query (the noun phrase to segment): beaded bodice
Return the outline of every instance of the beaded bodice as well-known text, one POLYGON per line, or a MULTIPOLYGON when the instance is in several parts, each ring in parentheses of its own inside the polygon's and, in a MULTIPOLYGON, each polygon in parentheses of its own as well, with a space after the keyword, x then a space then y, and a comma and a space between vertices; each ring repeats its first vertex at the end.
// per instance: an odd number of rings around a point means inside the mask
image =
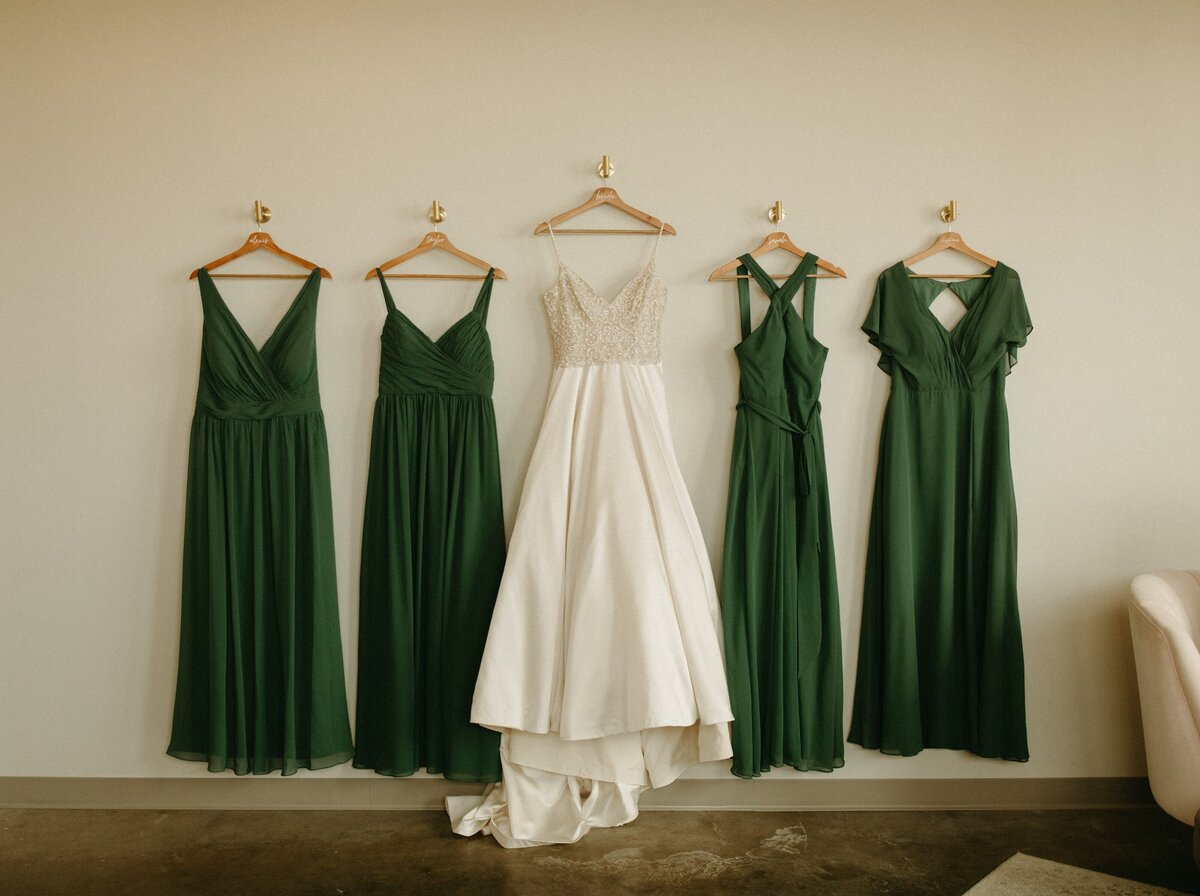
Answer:
POLYGON ((563 264, 560 256, 556 282, 542 295, 552 334, 555 367, 589 366, 611 363, 651 364, 660 362, 660 333, 666 294, 665 285, 656 277, 654 256, 609 302, 575 272, 563 264))

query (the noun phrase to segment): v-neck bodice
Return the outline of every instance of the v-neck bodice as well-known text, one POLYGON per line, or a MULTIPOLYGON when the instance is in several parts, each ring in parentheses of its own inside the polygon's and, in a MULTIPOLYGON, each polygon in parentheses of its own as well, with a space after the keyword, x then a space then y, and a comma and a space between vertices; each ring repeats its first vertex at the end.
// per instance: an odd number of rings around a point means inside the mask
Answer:
POLYGON ((486 323, 494 278, 493 268, 487 274, 472 308, 436 339, 432 339, 398 308, 381 272, 377 270, 388 313, 381 335, 381 356, 379 380, 380 395, 399 395, 437 393, 490 396, 493 388, 494 366, 486 323))
POLYGON ((198 278, 204 317, 197 409, 215 417, 261 419, 320 411, 315 335, 316 309, 319 290, 319 272, 316 268, 304 282, 292 303, 261 348, 256 348, 225 302, 208 272, 201 269, 198 278))
POLYGON ((543 294, 543 302, 550 326, 555 367, 580 367, 614 363, 655 364, 661 360, 660 348, 661 326, 666 297, 666 288, 656 274, 657 240, 648 262, 609 301, 578 274, 564 263, 551 227, 550 234, 559 267, 554 284, 543 294))
POLYGON ((1002 377, 1016 362, 1018 345, 1023 344, 1031 326, 1016 271, 999 262, 989 278, 957 282, 912 278, 902 261, 880 274, 873 302, 863 328, 881 353, 878 365, 911 391, 977 390, 998 374, 1002 377), (948 287, 966 306, 966 310, 955 326, 948 330, 929 308, 934 298, 948 287))

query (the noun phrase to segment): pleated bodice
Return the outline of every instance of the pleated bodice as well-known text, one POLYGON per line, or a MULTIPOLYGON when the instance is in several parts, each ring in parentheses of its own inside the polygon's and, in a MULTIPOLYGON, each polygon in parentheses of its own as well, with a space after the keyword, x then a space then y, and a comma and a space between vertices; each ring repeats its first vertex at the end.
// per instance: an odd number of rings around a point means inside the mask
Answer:
POLYGON ((435 340, 431 339, 392 303, 381 336, 381 358, 379 376, 379 395, 397 395, 433 393, 491 396, 494 382, 494 365, 484 317, 477 301, 476 306, 435 340))
POLYGON ((198 275, 204 318, 197 410, 215 417, 249 419, 261 419, 320 410, 315 337, 316 301, 319 288, 319 271, 312 272, 266 342, 258 350, 226 305, 207 271, 201 269, 198 275))

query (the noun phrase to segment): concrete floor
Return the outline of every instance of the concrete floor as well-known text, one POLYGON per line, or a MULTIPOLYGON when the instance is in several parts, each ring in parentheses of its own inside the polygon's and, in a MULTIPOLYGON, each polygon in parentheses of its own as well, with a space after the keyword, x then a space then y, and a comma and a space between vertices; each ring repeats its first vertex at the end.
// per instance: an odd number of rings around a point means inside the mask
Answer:
POLYGON ((452 834, 442 813, 375 811, 293 811, 0 810, 0 894, 163 895, 311 894, 357 896, 364 894, 546 894, 711 893, 942 894, 958 896, 1016 851, 1192 893, 1198 880, 1191 856, 1192 830, 1156 809, 1016 812, 647 812, 625 828, 595 831, 576 845, 507 851, 483 836, 465 840, 452 834))

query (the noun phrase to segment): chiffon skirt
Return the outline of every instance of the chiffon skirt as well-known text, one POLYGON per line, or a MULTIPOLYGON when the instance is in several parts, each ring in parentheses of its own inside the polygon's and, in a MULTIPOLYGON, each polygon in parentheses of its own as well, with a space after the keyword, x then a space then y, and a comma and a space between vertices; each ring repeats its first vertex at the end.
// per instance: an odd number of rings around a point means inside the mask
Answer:
POLYGON ((354 765, 388 775, 407 776, 421 769, 458 781, 495 782, 501 777, 498 734, 470 723, 471 701, 505 555, 500 473, 493 406, 488 396, 426 393, 417 395, 381 394, 375 408, 365 509, 360 575, 359 664, 354 765))
POLYGON ((340 639, 327 444, 321 411, 262 419, 223 419, 198 410, 191 432, 185 525, 180 653, 172 732, 168 753, 178 758, 206 762, 209 770, 261 774, 277 770, 288 776, 300 768, 318 769, 344 762, 352 756, 340 639))

